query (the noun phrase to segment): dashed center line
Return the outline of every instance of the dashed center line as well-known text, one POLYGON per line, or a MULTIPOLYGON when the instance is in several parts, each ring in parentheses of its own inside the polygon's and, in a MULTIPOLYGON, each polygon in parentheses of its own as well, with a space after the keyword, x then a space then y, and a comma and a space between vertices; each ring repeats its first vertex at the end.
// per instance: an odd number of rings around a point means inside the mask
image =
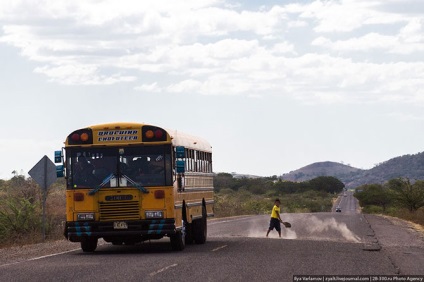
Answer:
POLYGON ((150 275, 151 277, 156 275, 164 271, 165 271, 170 268, 176 267, 179 264, 174 264, 167 266, 154 272, 150 273, 150 275))
POLYGON ((212 250, 212 252, 214 252, 224 248, 228 246, 226 245, 222 245, 224 246, 221 246, 212 250))

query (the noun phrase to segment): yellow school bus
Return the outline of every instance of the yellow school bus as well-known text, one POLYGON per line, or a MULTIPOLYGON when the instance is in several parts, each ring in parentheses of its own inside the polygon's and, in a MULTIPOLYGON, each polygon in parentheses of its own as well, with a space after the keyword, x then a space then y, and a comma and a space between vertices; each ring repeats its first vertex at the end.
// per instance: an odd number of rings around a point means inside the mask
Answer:
POLYGON ((55 162, 63 162, 58 168, 58 175, 63 174, 66 179, 66 222, 64 234, 67 239, 73 242, 80 242, 83 252, 94 252, 100 238, 115 245, 126 244, 134 244, 147 240, 169 237, 172 250, 183 250, 186 244, 196 243, 201 244, 205 243, 207 236, 207 218, 214 215, 212 156, 211 146, 206 140, 174 130, 168 130, 157 126, 140 123, 110 123, 91 126, 73 131, 67 136, 64 148, 55 152, 55 162))

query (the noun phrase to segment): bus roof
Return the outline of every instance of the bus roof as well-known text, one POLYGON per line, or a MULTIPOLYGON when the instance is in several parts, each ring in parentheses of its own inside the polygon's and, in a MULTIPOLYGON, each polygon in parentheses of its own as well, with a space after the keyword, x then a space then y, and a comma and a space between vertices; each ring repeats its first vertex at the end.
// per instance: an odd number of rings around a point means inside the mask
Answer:
POLYGON ((202 151, 207 152, 212 152, 212 148, 208 141, 202 138, 184 133, 176 130, 169 129, 165 129, 170 135, 172 140, 172 144, 175 146, 183 146, 186 148, 202 151))
MULTIPOLYGON (((170 136, 172 141, 173 146, 183 146, 187 148, 207 152, 212 152, 212 148, 208 141, 202 138, 184 133, 176 130, 171 129, 163 128, 170 136)), ((156 125, 142 123, 128 122, 116 122, 114 123, 108 123, 92 125, 87 127, 94 130, 115 129, 119 128, 124 129, 134 129, 141 128, 144 126, 154 126, 156 125)))

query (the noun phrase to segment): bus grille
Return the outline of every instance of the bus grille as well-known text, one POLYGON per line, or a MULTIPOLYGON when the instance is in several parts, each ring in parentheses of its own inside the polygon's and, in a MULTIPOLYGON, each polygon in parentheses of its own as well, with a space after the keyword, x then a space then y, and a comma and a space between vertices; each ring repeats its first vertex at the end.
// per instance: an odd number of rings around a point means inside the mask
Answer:
POLYGON ((113 202, 100 202, 100 220, 103 221, 131 220, 136 220, 140 219, 140 212, 139 214, 140 209, 138 201, 115 201, 113 202))

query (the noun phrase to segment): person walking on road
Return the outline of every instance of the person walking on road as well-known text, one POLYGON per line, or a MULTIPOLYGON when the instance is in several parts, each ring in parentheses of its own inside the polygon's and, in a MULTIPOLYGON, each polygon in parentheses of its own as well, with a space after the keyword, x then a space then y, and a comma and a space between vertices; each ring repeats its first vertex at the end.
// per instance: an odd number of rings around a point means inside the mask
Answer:
POLYGON ((280 216, 280 200, 278 199, 276 199, 274 203, 274 205, 272 209, 270 222, 268 232, 267 230, 266 236, 267 238, 269 234, 272 229, 273 231, 274 227, 278 233, 280 238, 281 238, 281 223, 283 222, 280 216))

